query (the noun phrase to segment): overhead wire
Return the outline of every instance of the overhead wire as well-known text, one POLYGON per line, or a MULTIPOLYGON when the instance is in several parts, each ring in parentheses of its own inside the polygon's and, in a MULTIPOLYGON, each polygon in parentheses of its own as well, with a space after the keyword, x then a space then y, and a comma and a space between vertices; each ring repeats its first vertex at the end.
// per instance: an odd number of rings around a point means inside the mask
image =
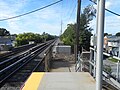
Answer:
MULTIPOLYGON (((71 13, 71 12, 74 7, 73 7, 75 3, 76 0, 72 0, 70 4, 69 5, 68 11, 67 9, 65 16, 64 14, 64 20, 68 19, 68 17, 71 13)), ((68 1, 69 1, 70 0, 68 0, 68 1)))
POLYGON ((70 20, 74 12, 77 5, 77 4, 74 2, 74 4, 72 5, 74 7, 70 9, 71 12, 69 13, 69 16, 63 20, 66 21, 66 20, 70 20), (73 5, 74 5, 74 6, 73 5))
MULTIPOLYGON (((110 10, 105 8, 105 10, 115 15, 120 16, 120 14, 114 12, 110 10)), ((97 5, 97 3, 91 0, 90 1, 97 5)))
POLYGON ((76 3, 71 13, 69 18, 68 19, 70 20, 73 14, 73 12, 74 12, 77 5, 76 3))
MULTIPOLYGON (((73 3, 71 3, 67 4, 66 14, 65 12, 64 17, 65 19, 67 17, 69 12, 70 12, 71 8, 71 7, 73 3)), ((64 0, 67 2, 69 2, 69 0, 64 0)), ((66 6, 65 4, 64 6, 66 6)))
POLYGON ((51 6, 56 4, 64 0, 60 0, 58 1, 57 1, 48 5, 42 7, 34 10, 32 11, 30 11, 26 13, 15 16, 7 18, 1 19, 0 20, 0 21, 4 21, 12 19, 17 18, 30 14, 41 10, 51 6))

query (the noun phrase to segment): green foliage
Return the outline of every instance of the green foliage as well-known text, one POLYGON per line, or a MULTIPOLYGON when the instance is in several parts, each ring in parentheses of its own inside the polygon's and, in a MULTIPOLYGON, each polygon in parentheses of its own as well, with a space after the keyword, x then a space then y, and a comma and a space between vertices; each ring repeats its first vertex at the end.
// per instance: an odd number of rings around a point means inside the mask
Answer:
POLYGON ((110 75, 112 73, 112 69, 110 65, 104 65, 103 68, 103 70, 109 73, 110 75))
POLYGON ((108 36, 109 34, 108 33, 104 33, 104 36, 108 36))
POLYGON ((111 57, 110 57, 107 59, 113 62, 118 62, 118 60, 111 57))
POLYGON ((52 40, 53 39, 57 37, 52 35, 51 35, 47 33, 43 32, 42 37, 44 41, 52 40))
POLYGON ((17 41, 16 46, 26 45, 24 44, 29 44, 29 41, 34 41, 36 43, 40 43, 45 41, 50 40, 55 38, 56 37, 48 34, 47 34, 44 32, 41 36, 40 34, 28 33, 18 34, 16 38, 16 43, 17 41))
POLYGON ((120 32, 119 32, 115 34, 117 35, 115 36, 120 36, 120 32))
POLYGON ((64 44, 69 45, 73 45, 74 43, 75 34, 74 30, 75 32, 75 28, 74 24, 69 24, 68 23, 67 28, 64 33, 61 37, 61 38, 64 43, 64 44))
MULTIPOLYGON (((94 16, 95 18, 96 10, 92 7, 94 6, 88 5, 83 11, 82 15, 81 13, 80 22, 80 28, 79 33, 80 31, 79 35, 80 37, 79 38, 79 42, 80 46, 87 50, 89 50, 90 42, 90 38, 92 34, 91 35, 91 31, 94 30, 89 26, 91 19, 92 21, 94 16)), ((76 34, 75 36, 76 23, 74 24, 68 24, 67 28, 64 33, 60 36, 60 38, 64 43, 65 44, 69 45, 74 46, 75 40, 75 38, 76 34)))
POLYGON ((10 34, 10 32, 3 28, 0 28, 0 36, 9 36, 10 34))

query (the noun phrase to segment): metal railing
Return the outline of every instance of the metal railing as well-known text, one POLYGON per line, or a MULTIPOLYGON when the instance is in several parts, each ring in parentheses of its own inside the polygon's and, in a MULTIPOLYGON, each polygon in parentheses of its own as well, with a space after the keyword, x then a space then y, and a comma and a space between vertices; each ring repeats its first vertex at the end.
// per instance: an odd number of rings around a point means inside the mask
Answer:
MULTIPOLYGON (((78 60, 77 60, 75 68, 76 72, 85 71, 83 70, 88 71, 96 80, 96 60, 95 56, 96 50, 94 48, 90 48, 90 53, 89 51, 90 56, 89 59, 86 59, 81 56, 85 53, 83 51, 80 56, 80 54, 78 54, 78 60)), ((116 71, 116 77, 112 75, 104 70, 103 71, 103 80, 109 79, 109 81, 113 83, 115 87, 116 85, 120 90, 120 74, 119 76, 120 72, 120 69, 119 71, 120 67, 120 58, 119 58, 115 56, 113 56, 107 53, 103 52, 103 55, 106 56, 111 57, 118 60, 116 67, 117 71, 116 69, 117 73, 116 71)))

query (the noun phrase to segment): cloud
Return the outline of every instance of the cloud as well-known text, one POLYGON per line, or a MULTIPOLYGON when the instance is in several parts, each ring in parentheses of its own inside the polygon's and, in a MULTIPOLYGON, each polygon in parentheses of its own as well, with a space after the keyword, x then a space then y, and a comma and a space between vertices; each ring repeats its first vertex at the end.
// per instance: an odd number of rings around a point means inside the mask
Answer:
MULTIPOLYGON (((120 31, 120 19, 118 19, 118 17, 113 15, 111 16, 106 16, 105 19, 105 25, 104 32, 110 33, 111 34, 115 34, 120 31)), ((95 31, 96 29, 96 19, 94 19, 90 24, 90 26, 94 29, 93 33, 97 32, 95 31)))
MULTIPOLYGON (((0 22, 1 25, 5 25, 6 26, 5 28, 9 30, 12 34, 14 33, 18 34, 19 33, 26 32, 30 32, 39 33, 46 32, 51 34, 55 34, 59 35, 60 27, 59 28, 60 24, 60 19, 61 19, 60 15, 60 11, 59 8, 50 7, 49 9, 47 8, 41 11, 33 13, 23 17, 10 20, 2 22, 0 22)), ((27 1, 31 1, 29 0, 14 0, 9 2, 11 3, 7 2, 10 0, 8 0, 6 3, 5 0, 2 0, 0 3, 0 10, 1 14, 0 15, 0 19, 7 18, 13 16, 19 15, 20 14, 24 12, 21 12, 23 10, 24 11, 24 6, 25 8, 27 4, 31 4, 27 1), (21 3, 24 2, 24 4, 21 3)))
POLYGON ((118 16, 117 17, 120 21, 120 16, 118 16))
POLYGON ((4 0, 1 0, 0 3, 0 13, 1 11, 0 15, 0 19, 7 18, 17 15, 17 11, 18 13, 20 9, 21 10, 23 7, 24 9, 23 5, 24 7, 27 2, 27 0, 11 0, 13 1, 6 0, 8 1, 4 0), (23 1, 24 1, 24 2, 23 3, 23 1))
MULTIPOLYGON (((106 1, 105 5, 105 9, 106 7, 107 9, 111 7, 110 6, 112 5, 112 2, 110 1, 106 1)), ((97 9, 97 5, 94 4, 93 6, 96 10, 97 9)))
POLYGON ((111 1, 107 1, 105 4, 105 8, 109 9, 112 4, 112 2, 111 1))
MULTIPOLYGON (((4 1, 6 0, 1 0, 0 3, 0 13, 1 11, 0 15, 0 19, 2 19, 12 17, 18 15, 17 12, 19 12, 19 10, 21 10, 27 2, 27 0, 20 0, 22 1, 18 0, 14 0, 10 1, 12 0, 8 1, 10 0, 4 1)), ((2 23, 4 26, 6 25, 6 27, 3 28, 7 28, 11 33, 14 32, 12 33, 17 32, 21 31, 20 30, 20 26, 19 25, 20 21, 19 23, 20 18, 16 18, 14 19, 5 21, 1 22, 0 21, 2 27, 2 23)))
POLYGON ((116 12, 120 13, 120 11, 118 11, 120 7, 119 8, 120 2, 120 0, 107 0, 106 3, 106 8, 116 12))
POLYGON ((120 31, 120 21, 117 16, 116 16, 112 15, 114 16, 107 16, 106 19, 106 25, 105 23, 106 28, 105 29, 106 31, 111 33, 114 34, 120 31))

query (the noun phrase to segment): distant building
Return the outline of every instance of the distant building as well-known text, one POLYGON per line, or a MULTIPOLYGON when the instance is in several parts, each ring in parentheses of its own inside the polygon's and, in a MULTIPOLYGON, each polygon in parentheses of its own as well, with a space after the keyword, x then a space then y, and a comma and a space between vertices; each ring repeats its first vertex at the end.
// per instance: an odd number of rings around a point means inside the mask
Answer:
POLYGON ((112 50, 112 54, 118 56, 120 51, 120 37, 114 36, 108 36, 108 44, 109 50, 112 50))
POLYGON ((108 46, 110 46, 114 48, 115 46, 115 48, 118 47, 119 47, 119 45, 120 37, 113 36, 109 36, 107 37, 108 39, 108 46))
POLYGON ((34 44, 36 42, 34 41, 29 41, 29 44, 34 44))
MULTIPOLYGON (((105 51, 112 54, 116 56, 119 56, 120 58, 120 53, 119 55, 120 49, 120 37, 114 36, 105 36, 104 39, 104 43, 103 48, 104 46, 104 51, 105 51)), ((91 38, 91 46, 93 46, 97 44, 97 39, 96 41, 97 37, 93 36, 91 38)))
POLYGON ((6 51, 10 50, 10 47, 11 49, 14 45, 13 41, 14 43, 15 41, 15 36, 3 36, 5 37, 0 37, 0 51, 6 51))

